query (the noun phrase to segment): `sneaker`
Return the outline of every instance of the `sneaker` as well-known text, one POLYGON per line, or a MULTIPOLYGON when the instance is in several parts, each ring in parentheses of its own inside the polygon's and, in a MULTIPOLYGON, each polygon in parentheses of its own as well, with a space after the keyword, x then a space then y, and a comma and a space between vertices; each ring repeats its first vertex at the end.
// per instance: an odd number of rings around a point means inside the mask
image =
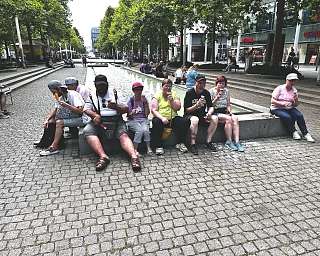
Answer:
POLYGON ((9 117, 11 116, 7 115, 0 113, 0 119, 6 119, 11 118, 9 117))
POLYGON ((40 156, 47 156, 55 154, 58 154, 60 151, 57 149, 52 148, 54 147, 49 147, 49 148, 40 152, 40 156))
POLYGON ((190 147, 190 152, 195 155, 198 155, 198 150, 196 144, 192 144, 190 147))
POLYGON ((239 152, 244 152, 244 148, 243 145, 238 142, 239 143, 235 143, 234 145, 237 149, 239 152))
POLYGON ((238 147, 231 141, 227 140, 225 144, 225 147, 229 149, 229 150, 236 151, 238 150, 238 147))
POLYGON ((181 152, 184 153, 188 152, 188 150, 186 146, 184 146, 186 145, 182 143, 180 144, 176 144, 176 148, 181 152))
POLYGON ((292 135, 292 138, 295 140, 300 140, 301 138, 301 137, 297 131, 294 131, 292 135))
POLYGON ((309 142, 310 142, 314 143, 315 141, 309 133, 308 133, 304 136, 304 140, 305 139, 309 142))
POLYGON ((151 156, 152 154, 153 156, 153 151, 150 149, 147 150, 147 155, 151 156))
POLYGON ((214 143, 212 142, 207 143, 205 144, 207 148, 213 151, 217 151, 217 149, 214 143))
POLYGON ((155 149, 157 150, 155 151, 156 155, 160 155, 164 154, 164 149, 161 147, 155 149))

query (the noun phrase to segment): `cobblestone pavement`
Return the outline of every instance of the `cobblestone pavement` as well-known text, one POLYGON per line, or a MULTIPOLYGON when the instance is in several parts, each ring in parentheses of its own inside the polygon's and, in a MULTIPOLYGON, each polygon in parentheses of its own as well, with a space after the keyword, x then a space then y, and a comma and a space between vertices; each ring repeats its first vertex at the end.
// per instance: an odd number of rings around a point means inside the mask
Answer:
MULTIPOLYGON (((221 149, 216 154, 202 149, 198 156, 178 153, 175 149, 167 150, 164 156, 142 157, 143 171, 137 175, 133 173, 126 158, 120 155, 112 157, 112 164, 103 172, 97 173, 94 168, 95 156, 79 157, 77 147, 69 147, 61 154, 48 157, 38 157, 39 151, 33 148, 32 142, 41 134, 41 124, 53 101, 45 84, 52 79, 61 79, 75 74, 80 80, 84 80, 85 68, 62 69, 14 92, 14 105, 9 108, 16 113, 10 119, 0 120, 0 255, 164 255, 320 255, 319 171, 320 163, 319 109, 302 106, 309 124, 318 141, 312 145, 304 141, 297 142, 287 138, 276 138, 245 141, 246 150, 244 154, 221 149)), ((252 100, 252 95, 232 91, 234 97, 252 100)), ((270 101, 266 98, 254 96, 255 103, 270 101)))

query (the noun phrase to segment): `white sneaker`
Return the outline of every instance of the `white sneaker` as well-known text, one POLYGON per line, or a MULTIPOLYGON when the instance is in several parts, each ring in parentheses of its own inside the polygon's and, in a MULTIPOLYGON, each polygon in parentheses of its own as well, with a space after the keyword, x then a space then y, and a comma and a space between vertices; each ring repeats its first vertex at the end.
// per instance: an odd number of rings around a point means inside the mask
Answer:
POLYGON ((155 151, 156 155, 160 155, 164 154, 164 149, 161 147, 155 149, 157 150, 155 151))
POLYGON ((180 143, 182 144, 176 144, 176 148, 181 152, 184 153, 188 152, 188 148, 184 145, 186 144, 180 143))
POLYGON ((293 139, 296 140, 300 140, 301 138, 301 137, 297 131, 294 131, 292 135, 293 139))
POLYGON ((304 137, 308 142, 313 142, 311 143, 315 142, 315 141, 309 133, 307 133, 304 137))

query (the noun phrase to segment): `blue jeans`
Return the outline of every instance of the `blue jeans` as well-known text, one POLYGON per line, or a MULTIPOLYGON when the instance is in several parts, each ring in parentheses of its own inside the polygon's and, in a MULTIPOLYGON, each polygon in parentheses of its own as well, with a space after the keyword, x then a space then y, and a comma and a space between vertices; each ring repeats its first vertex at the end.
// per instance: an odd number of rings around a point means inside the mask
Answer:
POLYGON ((295 124, 296 121, 297 123, 299 128, 303 135, 306 135, 308 132, 305 122, 303 114, 297 109, 295 108, 291 108, 293 109, 277 109, 269 111, 272 112, 270 113, 280 118, 287 128, 290 134, 292 135, 293 132, 296 131, 295 124))

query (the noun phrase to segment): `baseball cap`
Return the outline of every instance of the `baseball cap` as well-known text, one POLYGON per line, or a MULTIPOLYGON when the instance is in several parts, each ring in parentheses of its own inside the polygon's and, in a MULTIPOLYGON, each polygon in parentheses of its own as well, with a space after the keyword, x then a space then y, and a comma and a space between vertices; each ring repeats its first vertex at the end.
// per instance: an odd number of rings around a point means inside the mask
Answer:
POLYGON ((107 78, 105 75, 98 75, 96 76, 94 81, 96 86, 102 85, 106 85, 107 87, 108 83, 107 78))
POLYGON ((299 79, 296 73, 291 73, 286 76, 286 80, 299 80, 299 79))
POLYGON ((51 90, 53 90, 61 88, 67 88, 67 86, 62 84, 60 81, 56 80, 51 80, 48 84, 48 88, 51 90))
POLYGON ((67 77, 64 82, 66 86, 67 85, 72 85, 77 83, 77 79, 74 77, 67 77))
POLYGON ((206 79, 205 75, 201 74, 198 74, 195 79, 196 79, 196 81, 206 80, 206 79))
POLYGON ((136 88, 143 88, 144 86, 141 82, 137 81, 135 82, 133 82, 132 85, 132 90, 136 88))

